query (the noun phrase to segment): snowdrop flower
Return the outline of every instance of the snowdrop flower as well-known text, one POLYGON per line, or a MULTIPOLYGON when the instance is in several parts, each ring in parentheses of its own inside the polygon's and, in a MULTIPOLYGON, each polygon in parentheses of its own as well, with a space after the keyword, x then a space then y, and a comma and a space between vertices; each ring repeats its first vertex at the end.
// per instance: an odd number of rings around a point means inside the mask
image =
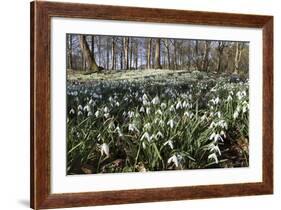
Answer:
POLYGON ((223 138, 218 134, 216 134, 214 138, 214 140, 216 143, 219 139, 222 143, 223 142, 223 138))
POLYGON ((115 130, 115 133, 117 131, 119 137, 122 137, 123 135, 118 125, 115 130))
POLYGON ((129 118, 132 118, 134 116, 134 112, 133 111, 129 111, 128 114, 129 118))
POLYGON ((104 107, 104 111, 105 113, 109 112, 109 111, 108 107, 104 107))
POLYGON ((156 135, 156 138, 163 138, 164 136, 159 130, 156 135))
POLYGON ((181 101, 178 101, 177 105, 176 103, 176 109, 181 109, 182 107, 181 101))
POLYGON ((168 144, 172 150, 174 147, 173 148, 173 144, 172 140, 169 140, 167 141, 163 144, 164 146, 168 144))
POLYGON ((146 109, 146 114, 149 115, 150 113, 150 108, 148 106, 146 109))
POLYGON ((79 105, 78 108, 78 110, 82 111, 83 109, 82 105, 79 105))
POLYGON ((157 114, 162 115, 162 111, 159 109, 154 113, 157 114))
POLYGON ((69 114, 75 114, 75 110, 72 108, 69 112, 69 114))
POLYGON ((147 101, 148 99, 147 95, 145 93, 142 97, 142 101, 143 100, 147 101))
POLYGON ((129 124, 128 129, 130 131, 134 132, 135 131, 139 133, 139 131, 137 127, 136 128, 135 124, 129 124))
POLYGON ((140 112, 145 112, 145 110, 143 106, 140 108, 140 112))
POLYGON ((221 154, 221 152, 218 146, 213 144, 211 146, 210 152, 214 152, 219 154, 220 156, 221 154))
POLYGON ((232 100, 232 96, 230 95, 229 95, 226 101, 228 102, 232 100))
POLYGON ((239 114, 237 110, 236 110, 233 115, 233 118, 236 119, 237 119, 237 118, 239 114))
POLYGON ((187 108, 189 105, 185 100, 182 105, 183 108, 187 108))
POLYGON ((93 115, 93 114, 90 110, 87 115, 89 117, 93 115))
POLYGON ((109 156, 109 148, 108 144, 104 143, 101 145, 101 155, 105 154, 108 158, 109 156))
POLYGON ((164 122, 163 120, 159 120, 159 126, 163 127, 165 123, 164 122))
POLYGON ((78 111, 77 115, 78 113, 78 117, 79 116, 84 114, 80 111, 78 111))
POLYGON ((86 105, 83 110, 89 112, 91 111, 91 109, 89 105, 86 105))
POLYGON ((120 105, 120 104, 117 100, 117 102, 115 102, 115 104, 118 108, 120 105))
POLYGON ((106 118, 110 117, 109 116, 109 113, 105 113, 104 116, 106 118))
POLYGON ((112 120, 109 124, 108 128, 111 130, 113 130, 115 127, 115 125, 113 121, 112 120))
POLYGON ((188 111, 185 111, 184 114, 184 116, 189 117, 190 115, 188 111))
POLYGON ((226 135, 224 131, 222 130, 220 133, 221 136, 225 136, 223 137, 226 138, 226 135))
POLYGON ((221 112, 219 110, 217 113, 218 118, 221 118, 221 112))
POLYGON ((89 102, 88 102, 90 105, 93 104, 93 100, 91 98, 89 102))
POLYGON ((150 102, 153 102, 151 103, 155 105, 160 103, 160 100, 158 96, 154 97, 156 98, 152 98, 154 99, 150 102))
POLYGON ((95 116, 98 118, 100 115, 100 111, 98 109, 95 113, 95 116))
POLYGON ((150 142, 151 138, 148 132, 146 132, 142 135, 141 140, 141 141, 145 139, 150 142))
POLYGON ((174 112, 175 110, 174 105, 171 105, 169 109, 171 111, 169 112, 174 112))
POLYGON ((165 109, 167 107, 166 103, 161 103, 161 105, 160 105, 162 109, 165 109))
POLYGON ((175 123, 173 119, 171 119, 167 122, 167 126, 168 124, 172 129, 174 127, 175 123))
POLYGON ((213 160, 217 163, 215 164, 218 164, 218 159, 216 154, 214 153, 213 153, 209 155, 208 158, 209 160, 213 160))
POLYGON ((248 108, 248 105, 244 106, 243 106, 242 110, 244 114, 247 110, 248 108))
POLYGON ((144 129, 150 130, 151 128, 151 124, 150 123, 146 123, 144 126, 144 129))
POLYGON ((167 162, 168 164, 173 163, 177 168, 179 164, 178 162, 178 159, 176 155, 173 155, 173 156, 169 158, 167 162))
POLYGON ((220 100, 218 96, 214 101, 215 104, 218 104, 220 100))

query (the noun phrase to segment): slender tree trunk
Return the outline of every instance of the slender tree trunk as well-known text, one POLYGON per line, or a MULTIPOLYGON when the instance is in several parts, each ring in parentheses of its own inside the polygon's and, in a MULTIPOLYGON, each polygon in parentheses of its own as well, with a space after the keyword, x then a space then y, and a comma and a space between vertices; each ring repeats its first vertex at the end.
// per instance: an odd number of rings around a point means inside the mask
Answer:
POLYGON ((132 54, 133 48, 132 40, 133 39, 129 38, 129 50, 130 54, 129 65, 129 69, 133 68, 132 67, 133 57, 133 52, 132 54))
POLYGON ((174 69, 177 69, 177 42, 178 41, 174 40, 174 69))
POLYGON ((115 41, 113 36, 112 38, 112 47, 111 51, 112 59, 112 65, 111 69, 114 70, 115 66, 115 41))
POLYGON ((72 35, 70 34, 68 34, 67 37, 68 50, 67 51, 67 62, 68 60, 67 64, 67 68, 69 69, 73 69, 73 65, 72 52, 72 35))
POLYGON ((95 49, 95 40, 94 42, 95 37, 93 34, 91 37, 91 50, 93 58, 94 60, 95 58, 95 51, 94 53, 95 49))
POLYGON ((138 43, 136 43, 135 46, 135 69, 138 69, 138 43))
POLYGON ((199 42, 197 39, 195 42, 195 55, 196 59, 195 57, 196 66, 198 71, 201 71, 201 64, 200 59, 201 61, 199 53, 199 42))
POLYGON ((150 38, 148 38, 147 49, 147 69, 150 69, 151 67, 151 51, 152 39, 150 38))
POLYGON ((87 65, 86 69, 88 70, 86 71, 97 71, 99 70, 94 58, 93 57, 92 53, 91 52, 88 44, 86 40, 86 36, 84 35, 79 35, 79 39, 80 45, 83 55, 83 56, 85 60, 87 65))
POLYGON ((234 71, 233 73, 236 74, 240 73, 239 72, 239 66, 241 58, 242 49, 242 45, 240 44, 238 43, 240 42, 236 42, 236 47, 235 56, 234 71))
POLYGON ((162 67, 161 68, 160 58, 161 54, 160 56, 160 49, 161 45, 160 47, 161 39, 159 38, 156 39, 155 55, 155 64, 154 68, 157 69, 161 69, 162 67))
POLYGON ((208 71, 209 61, 210 44, 210 41, 205 41, 205 50, 203 62, 203 66, 202 69, 207 72, 208 71))
POLYGON ((124 67, 125 69, 129 69, 129 61, 128 63, 129 57, 129 52, 128 54, 129 48, 128 50, 129 46, 128 41, 128 37, 124 37, 123 40, 123 44, 124 50, 123 48, 124 52, 124 67))

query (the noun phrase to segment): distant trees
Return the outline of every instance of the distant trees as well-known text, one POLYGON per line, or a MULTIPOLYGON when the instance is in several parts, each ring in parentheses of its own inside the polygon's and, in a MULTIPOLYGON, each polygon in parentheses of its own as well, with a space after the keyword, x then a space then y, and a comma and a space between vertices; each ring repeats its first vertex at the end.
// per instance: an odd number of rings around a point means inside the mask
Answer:
POLYGON ((66 41, 67 68, 88 71, 99 71, 99 69, 112 70, 155 69, 169 69, 193 71, 194 70, 217 73, 242 74, 248 73, 249 63, 249 43, 245 42, 224 41, 202 40, 172 39, 174 38, 150 38, 119 36, 85 35, 67 34, 66 41))

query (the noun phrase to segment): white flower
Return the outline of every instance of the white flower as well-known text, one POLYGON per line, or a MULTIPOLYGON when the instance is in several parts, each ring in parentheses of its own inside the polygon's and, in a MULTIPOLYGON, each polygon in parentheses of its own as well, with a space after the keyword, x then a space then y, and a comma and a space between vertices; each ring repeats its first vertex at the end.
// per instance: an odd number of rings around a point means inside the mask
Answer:
POLYGON ((219 110, 217 113, 218 118, 221 118, 221 112, 219 110))
POLYGON ((89 102, 87 103, 92 104, 93 104, 93 100, 91 98, 89 102))
POLYGON ((213 144, 211 146, 210 152, 214 152, 219 154, 220 156, 221 154, 221 152, 218 146, 213 144))
POLYGON ((216 143, 219 139, 222 143, 223 142, 223 138, 218 134, 216 134, 214 138, 214 140, 216 143))
POLYGON ((120 106, 119 102, 117 102, 119 101, 115 102, 115 104, 118 108, 120 106))
POLYGON ((170 164, 170 163, 174 163, 177 168, 179 164, 178 161, 178 159, 176 155, 174 155, 168 159, 167 163, 170 164))
POLYGON ((164 146, 168 144, 172 150, 174 147, 173 148, 173 144, 172 140, 169 140, 167 141, 163 144, 164 146))
POLYGON ((106 118, 110 117, 109 116, 109 113, 105 113, 104 116, 106 118))
POLYGON ((133 124, 129 124, 128 129, 130 131, 134 132, 135 131, 139 133, 139 131, 137 127, 133 124))
POLYGON ((160 105, 162 109, 165 109, 167 107, 166 103, 161 103, 161 105, 160 105))
POLYGON ((143 100, 147 101, 148 99, 147 95, 145 93, 142 97, 142 101, 143 100))
POLYGON ((144 126, 144 129, 150 130, 151 128, 151 124, 150 123, 146 123, 144 126))
POLYGON ((80 105, 77 107, 79 108, 77 109, 82 111, 83 109, 82 105, 80 105))
POLYGON ((233 115, 233 118, 236 119, 237 118, 239 114, 237 110, 236 110, 233 115))
POLYGON ((163 127, 165 123, 164 122, 163 120, 159 120, 159 126, 163 127))
POLYGON ((115 133, 117 131, 119 137, 122 137, 123 135, 118 125, 115 130, 115 133))
POLYGON ((150 136, 148 132, 146 132, 142 135, 141 140, 141 141, 145 139, 150 142, 152 138, 152 136, 150 136))
POLYGON ((213 160, 217 163, 215 164, 218 164, 218 159, 216 154, 214 153, 213 153, 209 155, 208 158, 209 160, 213 160))
POLYGON ((162 138, 164 137, 164 136, 159 130, 156 135, 156 138, 160 138, 158 137, 162 138))
POLYGON ((140 108, 140 112, 145 112, 145 110, 143 106, 140 108))
POLYGON ((109 156, 109 148, 108 144, 104 143, 101 145, 101 155, 105 154, 108 158, 109 156))
POLYGON ((167 126, 168 124, 172 129, 174 127, 175 123, 173 119, 171 119, 167 122, 167 126))
POLYGON ((181 109, 182 107, 181 101, 178 101, 177 105, 176 103, 176 109, 181 109))
POLYGON ((162 115, 162 111, 159 109, 154 113, 157 114, 162 115))
POLYGON ((174 106, 172 104, 169 109, 171 111, 169 112, 174 112, 175 110, 174 106))
POLYGON ((149 115, 150 113, 150 108, 148 106, 146 109, 146 114, 149 115))
POLYGON ((160 100, 158 96, 154 97, 156 98, 152 98, 154 99, 150 102, 153 102, 151 103, 155 105, 160 103, 160 100))
POLYGON ((247 105, 242 107, 244 108, 242 110, 244 114, 247 110, 248 108, 248 106, 247 105))
POLYGON ((134 116, 134 112, 133 111, 129 111, 128 114, 129 118, 132 118, 134 116))
POLYGON ((185 100, 182 105, 183 108, 185 108, 189 106, 189 105, 185 100))
POLYGON ((78 111, 77 115, 78 113, 78 117, 79 116, 84 114, 80 111, 78 111))
POLYGON ((232 96, 230 94, 227 99, 227 103, 228 102, 232 100, 232 96))
POLYGON ((89 117, 93 115, 93 114, 90 110, 87 115, 89 117))
POLYGON ((95 116, 98 118, 100 115, 100 111, 98 109, 95 113, 95 116))
POLYGON ((83 110, 89 112, 91 111, 91 109, 89 105, 86 105, 83 110))
POLYGON ((69 114, 75 114, 75 110, 72 108, 69 112, 69 114))
POLYGON ((184 116, 189 117, 190 115, 188 111, 185 111, 184 114, 184 116))
POLYGON ((104 111, 105 113, 109 112, 109 111, 108 107, 104 107, 104 111))

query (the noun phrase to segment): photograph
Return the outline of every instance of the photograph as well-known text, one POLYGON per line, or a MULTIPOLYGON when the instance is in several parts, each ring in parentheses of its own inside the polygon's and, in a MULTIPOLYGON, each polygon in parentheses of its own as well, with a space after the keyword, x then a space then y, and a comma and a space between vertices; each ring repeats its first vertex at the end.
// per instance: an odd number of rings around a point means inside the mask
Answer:
POLYGON ((67 175, 134 172, 143 172, 181 170, 224 168, 249 167, 249 42, 230 40, 209 40, 156 37, 142 37, 89 34, 66 34, 66 130, 67 152, 67 175))

